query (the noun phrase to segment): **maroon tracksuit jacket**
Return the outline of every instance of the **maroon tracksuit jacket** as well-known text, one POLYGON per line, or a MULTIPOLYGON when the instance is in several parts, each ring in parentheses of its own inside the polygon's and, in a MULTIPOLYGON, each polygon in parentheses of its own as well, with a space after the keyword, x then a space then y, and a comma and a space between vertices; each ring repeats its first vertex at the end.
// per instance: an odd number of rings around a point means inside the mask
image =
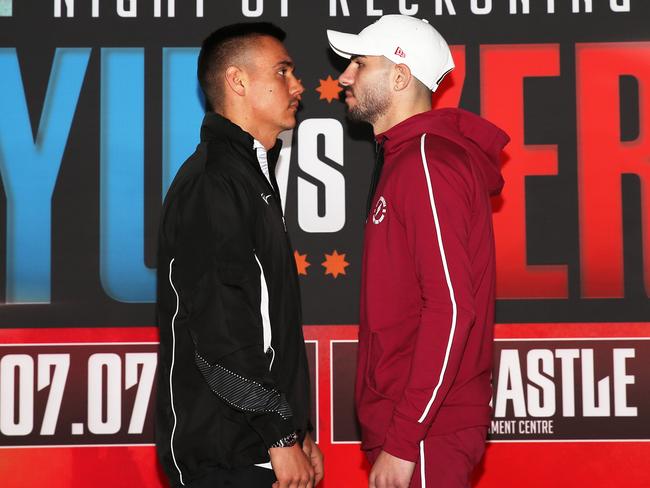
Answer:
POLYGON ((442 109, 414 115, 376 137, 384 147, 385 162, 366 224, 363 262, 356 403, 363 434, 363 450, 380 448, 393 455, 411 461, 417 461, 419 442, 427 436, 448 433, 472 426, 487 425, 490 417, 492 349, 495 287, 495 258, 489 194, 499 193, 503 183, 499 169, 501 151, 509 139, 503 131, 476 115, 457 109, 442 109))

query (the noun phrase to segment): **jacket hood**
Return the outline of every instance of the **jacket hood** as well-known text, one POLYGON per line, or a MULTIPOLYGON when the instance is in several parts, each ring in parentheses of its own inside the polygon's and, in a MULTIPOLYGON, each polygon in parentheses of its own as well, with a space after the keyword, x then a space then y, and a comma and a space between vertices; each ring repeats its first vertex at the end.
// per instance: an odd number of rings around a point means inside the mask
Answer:
POLYGON ((506 133, 495 125, 479 116, 465 110, 453 108, 446 108, 429 111, 415 115, 403 121, 384 132, 376 136, 377 141, 384 144, 385 151, 389 151, 401 143, 419 136, 423 133, 431 134, 445 138, 461 146, 474 156, 479 156, 473 158, 481 169, 488 190, 491 195, 499 194, 504 184, 500 169, 501 161, 501 152, 510 139, 506 133))

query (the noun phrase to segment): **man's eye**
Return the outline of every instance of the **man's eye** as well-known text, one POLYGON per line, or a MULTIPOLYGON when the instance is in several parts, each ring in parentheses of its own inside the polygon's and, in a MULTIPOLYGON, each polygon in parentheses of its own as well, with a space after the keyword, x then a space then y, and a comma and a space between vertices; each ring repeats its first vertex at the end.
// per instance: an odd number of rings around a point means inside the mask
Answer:
POLYGON ((287 70, 288 69, 284 68, 278 71, 279 74, 283 76, 286 76, 287 72, 287 70))

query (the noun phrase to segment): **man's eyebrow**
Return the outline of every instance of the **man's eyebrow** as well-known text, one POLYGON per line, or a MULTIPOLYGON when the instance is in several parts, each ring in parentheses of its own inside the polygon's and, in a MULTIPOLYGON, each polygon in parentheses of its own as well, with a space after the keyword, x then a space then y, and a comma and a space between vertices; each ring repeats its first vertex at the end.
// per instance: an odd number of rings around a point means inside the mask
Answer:
POLYGON ((294 68, 294 64, 292 60, 282 60, 274 65, 274 67, 285 67, 294 68))
POLYGON ((352 55, 350 59, 352 60, 350 61, 356 61, 358 59, 366 59, 366 56, 364 55, 352 55))

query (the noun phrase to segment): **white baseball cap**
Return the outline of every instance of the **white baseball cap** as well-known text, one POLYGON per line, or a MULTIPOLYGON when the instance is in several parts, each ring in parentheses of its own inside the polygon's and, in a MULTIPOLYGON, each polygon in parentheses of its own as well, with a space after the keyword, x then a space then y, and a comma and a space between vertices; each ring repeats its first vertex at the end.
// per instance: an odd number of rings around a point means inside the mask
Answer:
POLYGON ((375 22, 362 30, 358 35, 330 30, 326 30, 330 46, 338 55, 348 59, 355 55, 382 56, 397 64, 404 64, 408 66, 414 76, 430 89, 435 92, 445 75, 455 67, 448 44, 438 31, 426 21, 404 15, 384 15, 375 22))

